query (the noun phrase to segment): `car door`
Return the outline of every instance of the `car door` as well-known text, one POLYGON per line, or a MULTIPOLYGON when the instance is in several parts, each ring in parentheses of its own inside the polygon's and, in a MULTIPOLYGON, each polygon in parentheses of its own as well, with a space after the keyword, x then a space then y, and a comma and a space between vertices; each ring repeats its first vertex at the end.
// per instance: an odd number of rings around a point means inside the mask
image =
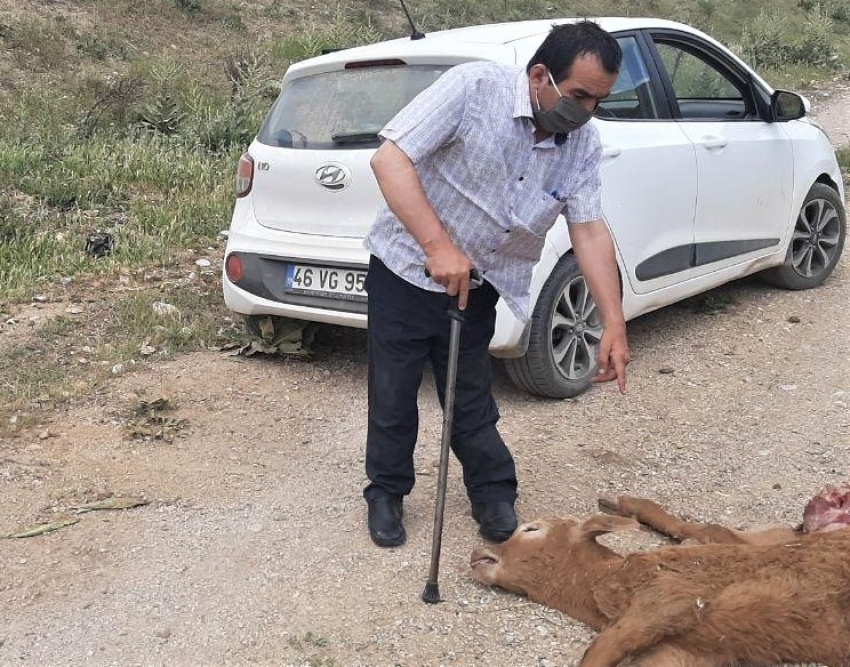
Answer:
POLYGON ((623 53, 620 74, 610 96, 599 104, 595 121, 599 129, 603 147, 603 211, 613 235, 631 290, 639 294, 666 287, 680 280, 680 272, 690 267, 697 186, 697 170, 693 144, 671 116, 652 58, 648 58, 641 33, 616 34, 623 53))
POLYGON ((701 275, 773 252, 781 242, 790 215, 793 192, 793 157, 791 143, 781 124, 766 122, 760 110, 758 96, 760 92, 746 70, 714 46, 697 37, 673 31, 652 32, 652 39, 674 114, 680 127, 695 147, 698 180, 694 238, 694 275, 701 275))

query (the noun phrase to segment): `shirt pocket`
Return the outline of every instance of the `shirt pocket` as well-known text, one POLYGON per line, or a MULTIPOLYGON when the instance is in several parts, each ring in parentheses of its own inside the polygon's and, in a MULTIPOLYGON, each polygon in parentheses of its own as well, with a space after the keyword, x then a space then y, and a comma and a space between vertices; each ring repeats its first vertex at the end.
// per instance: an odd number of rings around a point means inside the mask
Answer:
POLYGON ((506 232, 506 239, 501 248, 502 254, 520 259, 536 261, 540 258, 546 235, 563 209, 564 203, 556 197, 544 192, 539 192, 533 196, 523 198, 514 206, 511 216, 511 226, 506 232))
POLYGON ((559 197, 558 192, 548 193, 538 190, 534 195, 527 197, 521 195, 515 203, 511 212, 512 221, 515 225, 524 227, 536 234, 545 235, 553 225, 557 217, 564 208, 566 199, 559 197))

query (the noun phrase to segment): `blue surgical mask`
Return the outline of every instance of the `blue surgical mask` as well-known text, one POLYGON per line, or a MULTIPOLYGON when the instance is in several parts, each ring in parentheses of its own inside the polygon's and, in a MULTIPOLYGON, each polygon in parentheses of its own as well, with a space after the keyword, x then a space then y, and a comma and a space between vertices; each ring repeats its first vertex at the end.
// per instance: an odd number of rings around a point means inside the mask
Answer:
POLYGON ((568 134, 586 124, 593 114, 567 96, 562 95, 550 71, 548 75, 560 98, 558 102, 550 109, 544 110, 540 108, 540 104, 535 90, 535 100, 537 108, 533 110, 534 122, 539 129, 552 133, 568 134))

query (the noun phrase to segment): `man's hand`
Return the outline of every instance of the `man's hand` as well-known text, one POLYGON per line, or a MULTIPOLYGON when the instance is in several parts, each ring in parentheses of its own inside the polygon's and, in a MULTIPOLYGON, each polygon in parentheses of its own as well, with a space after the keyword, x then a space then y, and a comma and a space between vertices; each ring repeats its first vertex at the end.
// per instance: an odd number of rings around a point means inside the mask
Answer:
POLYGON ((474 266, 471 260, 458 248, 447 239, 444 243, 434 246, 424 248, 427 258, 425 263, 426 271, 434 281, 444 286, 448 295, 453 296, 458 295, 458 310, 464 310, 467 304, 470 287, 470 275, 474 266))
POLYGON ((600 344, 598 359, 599 370, 597 375, 591 380, 596 383, 616 380, 620 393, 625 393, 626 387, 626 366, 630 363, 631 358, 628 346, 625 327, 615 327, 611 329, 605 328, 600 344))
POLYGON ((613 243, 607 225, 601 220, 568 226, 576 259, 602 318, 604 329, 600 343, 598 358, 599 371, 593 382, 604 382, 616 380, 621 394, 626 390, 626 367, 630 360, 625 321, 622 307, 619 277, 613 243))

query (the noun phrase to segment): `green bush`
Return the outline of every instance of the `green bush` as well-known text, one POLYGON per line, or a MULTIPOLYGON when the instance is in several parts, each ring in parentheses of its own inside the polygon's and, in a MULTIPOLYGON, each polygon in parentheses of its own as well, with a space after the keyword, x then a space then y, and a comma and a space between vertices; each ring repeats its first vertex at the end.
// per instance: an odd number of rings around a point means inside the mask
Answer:
POLYGON ((127 126, 136 106, 144 100, 146 82, 138 76, 129 76, 105 81, 99 78, 88 79, 84 84, 81 104, 86 110, 82 117, 78 130, 81 137, 85 139, 92 137, 98 130, 127 126))
POLYGON ((763 11, 743 28, 738 48, 743 58, 756 68, 779 68, 787 64, 805 65, 827 68, 839 65, 839 58, 833 45, 834 37, 834 22, 823 5, 817 3, 807 13, 801 29, 792 25, 785 14, 774 11, 770 13, 763 11))
POLYGON ((174 0, 175 6, 179 9, 192 15, 195 15, 203 11, 203 5, 201 0, 174 0))
POLYGON ((850 0, 798 0, 797 5, 807 13, 820 8, 832 19, 837 22, 844 23, 850 22, 850 0))
POLYGON ((792 44, 791 57, 794 62, 813 65, 824 66, 835 64, 837 57, 832 46, 832 37, 834 22, 822 5, 817 5, 808 12, 800 37, 792 44))
POLYGON ((789 58, 786 34, 788 30, 788 25, 785 16, 776 12, 770 12, 762 11, 749 23, 743 27, 739 49, 741 57, 756 68, 770 67, 778 67, 784 64, 789 58))

